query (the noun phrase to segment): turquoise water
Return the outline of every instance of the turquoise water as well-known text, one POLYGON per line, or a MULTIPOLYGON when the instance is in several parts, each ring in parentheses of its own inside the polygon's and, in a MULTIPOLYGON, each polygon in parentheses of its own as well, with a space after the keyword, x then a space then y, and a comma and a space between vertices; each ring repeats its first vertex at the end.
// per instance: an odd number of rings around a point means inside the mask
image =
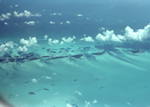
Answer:
POLYGON ((50 61, 46 64, 39 61, 35 61, 27 62, 23 64, 16 64, 12 63, 8 65, 4 64, 1 66, 3 66, 1 74, 1 94, 12 104, 17 107, 43 107, 64 107, 68 104, 71 105, 75 104, 80 107, 106 107, 107 105, 111 107, 121 107, 119 106, 126 107, 130 106, 137 107, 145 107, 149 106, 149 67, 148 65, 149 61, 149 57, 150 57, 148 53, 140 53, 135 56, 131 55, 123 56, 131 63, 122 61, 113 57, 106 53, 104 55, 88 59, 84 58, 83 59, 71 60, 67 59, 60 60, 50 61), (27 94, 30 92, 36 93, 33 95, 27 94), (86 101, 90 103, 86 105, 86 101), (7 76, 6 73, 10 73, 7 76), (33 81, 34 78, 37 81, 33 81), (145 56, 145 58, 142 57, 145 56))
POLYGON ((149 1, 147 0, 139 1, 109 0, 93 1, 87 0, 80 1, 78 0, 74 1, 64 0, 60 1, 56 0, 33 0, 32 2, 29 0, 24 1, 8 0, 0 0, 0 107, 150 107, 150 93, 149 89, 150 77, 149 67, 150 61, 150 28, 149 1))

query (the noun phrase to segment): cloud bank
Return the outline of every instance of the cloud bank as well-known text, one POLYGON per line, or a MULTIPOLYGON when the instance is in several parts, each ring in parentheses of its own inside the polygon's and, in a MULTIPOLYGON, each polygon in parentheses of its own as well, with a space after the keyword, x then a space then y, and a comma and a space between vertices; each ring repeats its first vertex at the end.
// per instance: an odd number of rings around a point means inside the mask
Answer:
MULTIPOLYGON (((111 44, 112 47, 115 46, 131 48, 136 49, 134 48, 141 49, 150 49, 150 24, 149 24, 142 29, 133 30, 131 27, 127 26, 124 31, 124 34, 115 34, 113 30, 106 30, 101 33, 97 34, 95 38, 95 40, 92 36, 88 36, 84 35, 84 37, 80 39, 79 40, 79 41, 83 42, 82 41, 94 43, 94 42, 99 44, 101 43, 105 44, 103 46, 107 45, 108 43, 111 44), (137 46, 138 44, 138 48, 137 46)), ((20 39, 20 44, 23 44, 19 46, 18 45, 11 41, 7 42, 4 42, 0 44, 0 53, 4 54, 2 53, 13 51, 24 52, 28 51, 29 47, 32 46, 37 46, 37 42, 38 42, 36 37, 29 37, 29 39, 23 39, 25 38, 20 39)), ((75 36, 66 38, 66 37, 59 38, 61 39, 59 40, 51 38, 50 38, 46 35, 43 37, 45 38, 43 39, 48 41, 48 44, 53 45, 59 44, 60 45, 67 43, 75 43, 77 40, 75 42, 76 37, 75 36)), ((29 23, 33 23, 31 22, 29 21, 29 23)))
POLYGON ((41 14, 39 13, 32 14, 30 11, 24 10, 25 11, 20 13, 16 11, 14 11, 14 16, 17 17, 27 17, 25 18, 34 17, 41 17, 41 14))
POLYGON ((96 39, 99 41, 106 41, 119 42, 134 41, 138 41, 138 42, 142 41, 147 40, 150 38, 150 24, 148 24, 148 25, 143 28, 144 29, 139 29, 135 31, 131 28, 128 26, 125 28, 124 33, 125 31, 124 35, 117 34, 119 35, 114 34, 114 32, 112 29, 111 31, 107 30, 105 31, 101 34, 102 33, 97 34, 96 39))

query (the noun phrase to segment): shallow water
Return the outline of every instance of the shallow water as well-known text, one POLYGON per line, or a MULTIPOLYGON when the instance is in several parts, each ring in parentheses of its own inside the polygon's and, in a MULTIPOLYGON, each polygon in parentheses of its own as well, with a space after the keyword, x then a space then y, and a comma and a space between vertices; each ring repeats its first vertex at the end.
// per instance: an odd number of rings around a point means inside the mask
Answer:
POLYGON ((3 69, 3 72, 1 72, 1 87, 0 91, 3 96, 12 104, 16 107, 49 107, 64 107, 68 104, 73 106, 77 105, 79 107, 108 107, 106 106, 115 107, 121 107, 119 106, 126 107, 130 106, 137 107, 145 107, 149 106, 149 80, 150 82, 149 75, 149 65, 148 67, 149 60, 148 60, 150 56, 147 52, 141 53, 134 54, 135 56, 127 54, 128 55, 124 54, 124 57, 128 57, 129 62, 124 61, 116 58, 106 53, 102 55, 90 58, 72 59, 71 60, 67 58, 59 60, 60 59, 53 60, 48 63, 43 63, 38 60, 36 61, 26 62, 22 64, 11 63, 5 64, 1 64, 1 69, 3 69), (29 94, 29 92, 33 92, 35 94, 29 94), (145 59, 142 57, 145 56, 145 59))

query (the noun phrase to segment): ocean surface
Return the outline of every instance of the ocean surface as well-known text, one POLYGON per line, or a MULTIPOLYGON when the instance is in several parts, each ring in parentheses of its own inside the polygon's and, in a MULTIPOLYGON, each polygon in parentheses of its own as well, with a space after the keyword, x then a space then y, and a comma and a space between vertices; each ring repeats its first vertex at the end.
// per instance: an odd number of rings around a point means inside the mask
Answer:
POLYGON ((150 59, 150 16, 149 12, 150 8, 150 0, 69 0, 12 0, 0 0, 0 107, 150 107, 150 59))

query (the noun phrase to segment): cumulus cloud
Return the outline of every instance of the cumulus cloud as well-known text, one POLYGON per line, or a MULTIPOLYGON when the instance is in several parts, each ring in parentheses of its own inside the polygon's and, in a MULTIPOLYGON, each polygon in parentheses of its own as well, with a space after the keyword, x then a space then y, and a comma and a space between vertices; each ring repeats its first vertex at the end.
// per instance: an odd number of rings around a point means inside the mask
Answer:
POLYGON ((139 29, 136 31, 135 31, 131 28, 128 26, 125 28, 125 32, 124 37, 129 40, 141 41, 145 39, 149 38, 150 32, 150 24, 148 24, 148 25, 143 28, 145 29, 139 29))
POLYGON ((72 105, 68 104, 66 104, 66 107, 72 107, 72 105))
POLYGON ((58 73, 54 73, 52 74, 56 76, 57 74, 58 73))
POLYGON ((106 28, 103 27, 99 28, 99 30, 104 31, 105 29, 106 28))
POLYGON ((4 22, 4 25, 8 25, 8 23, 6 22, 4 22))
POLYGON ((82 95, 82 93, 78 91, 75 91, 76 94, 80 96, 82 95))
POLYGON ((64 22, 60 22, 61 26, 63 23, 64 22))
POLYGON ((5 46, 11 48, 15 48, 13 47, 18 45, 11 41, 8 42, 7 43, 6 41, 5 46))
POLYGON ((95 98, 92 102, 94 104, 96 104, 98 102, 95 98))
POLYGON ((55 22, 53 21, 48 22, 51 24, 55 24, 55 22))
POLYGON ((150 24, 148 24, 148 25, 143 28, 144 29, 139 29, 135 31, 131 28, 128 26, 125 28, 125 32, 124 35, 119 35, 121 34, 115 35, 113 30, 109 31, 109 30, 104 31, 103 34, 99 33, 96 37, 97 40, 102 41, 107 41, 120 42, 131 41, 129 40, 136 41, 142 41, 150 38, 150 24))
POLYGON ((51 80, 53 78, 49 76, 42 76, 40 77, 48 80, 51 80))
POLYGON ((16 4, 15 7, 16 7, 20 6, 16 4))
POLYGON ((11 15, 11 13, 7 13, 5 14, 1 14, 0 19, 0 21, 3 21, 7 19, 10 19, 11 15))
POLYGON ((19 53, 20 52, 24 52, 28 51, 27 47, 25 46, 21 47, 20 45, 18 48, 19 53))
POLYGON ((35 25, 36 22, 34 21, 25 21, 24 23, 28 25, 35 25))
POLYGON ((103 35, 99 33, 96 37, 97 40, 102 41, 108 41, 121 42, 121 40, 115 35, 113 30, 109 31, 110 30, 105 30, 107 31, 103 32, 103 35))
POLYGON ((0 46, 0 52, 5 52, 9 49, 3 44, 1 45, 0 46))
POLYGON ((52 38, 49 38, 48 40, 48 44, 53 45, 54 44, 58 44, 59 42, 60 41, 55 39, 54 41, 52 38))
POLYGON ((72 37, 65 38, 65 37, 62 38, 62 42, 66 42, 69 43, 73 41, 73 40, 77 38, 74 36, 72 37))
POLYGON ((0 45, 0 52, 6 52, 9 48, 13 48, 18 45, 11 41, 8 42, 4 43, 0 45))
POLYGON ((30 11, 24 10, 24 12, 19 13, 16 11, 14 11, 14 16, 17 17, 28 17, 26 18, 33 17, 40 17, 42 15, 39 13, 32 14, 30 11))
POLYGON ((60 45, 63 45, 64 43, 64 41, 62 41, 61 40, 60 45))
POLYGON ((80 14, 75 14, 75 16, 82 17, 84 15, 80 14))
POLYGON ((87 101, 85 101, 85 107, 91 107, 91 103, 87 101))
POLYGON ((31 79, 31 80, 33 83, 37 83, 38 82, 37 79, 33 78, 35 79, 31 79))
POLYGON ((44 40, 47 40, 48 39, 48 35, 45 35, 44 38, 44 40))
POLYGON ((71 22, 70 21, 66 21, 66 24, 71 24, 71 22))
POLYGON ((20 43, 28 47, 32 46, 36 46, 37 45, 37 41, 36 37, 29 37, 29 40, 25 40, 24 38, 20 39, 20 43))
POLYGON ((48 79, 52 79, 52 77, 47 76, 44 78, 48 79))
POLYGON ((53 39, 52 44, 58 44, 59 42, 59 40, 54 40, 53 39))
POLYGON ((80 39, 80 40, 88 42, 94 42, 93 38, 90 36, 83 36, 85 37, 80 39))

